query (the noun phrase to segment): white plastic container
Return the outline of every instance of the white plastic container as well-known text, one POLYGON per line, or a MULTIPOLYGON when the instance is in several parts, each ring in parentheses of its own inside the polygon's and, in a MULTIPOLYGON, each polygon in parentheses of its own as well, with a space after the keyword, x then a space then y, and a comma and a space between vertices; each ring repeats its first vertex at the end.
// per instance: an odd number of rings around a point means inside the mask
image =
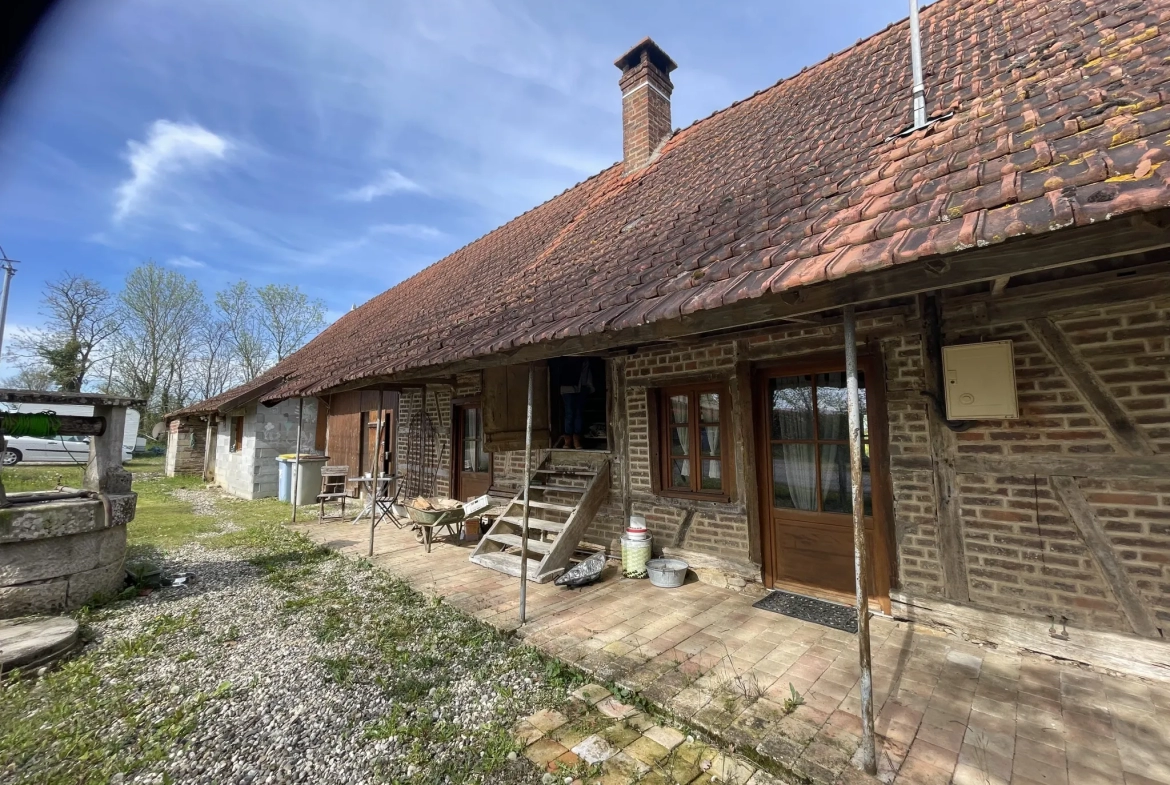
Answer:
POLYGON ((647 577, 646 563, 651 559, 651 540, 648 535, 646 539, 632 539, 626 535, 621 538, 622 564, 623 575, 630 578, 643 578, 647 577))
POLYGON ((626 537, 633 541, 648 541, 651 537, 647 527, 645 517, 640 515, 631 515, 629 523, 626 532, 626 537))

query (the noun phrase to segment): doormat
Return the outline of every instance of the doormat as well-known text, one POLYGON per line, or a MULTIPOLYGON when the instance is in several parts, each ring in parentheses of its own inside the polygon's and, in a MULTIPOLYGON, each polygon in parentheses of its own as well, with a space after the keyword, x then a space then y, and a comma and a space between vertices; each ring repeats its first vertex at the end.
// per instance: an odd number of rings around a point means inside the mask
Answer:
POLYGON ((777 613, 801 620, 819 624, 853 634, 857 633, 857 617, 855 608, 837 603, 774 589, 770 594, 753 604, 753 607, 777 613))

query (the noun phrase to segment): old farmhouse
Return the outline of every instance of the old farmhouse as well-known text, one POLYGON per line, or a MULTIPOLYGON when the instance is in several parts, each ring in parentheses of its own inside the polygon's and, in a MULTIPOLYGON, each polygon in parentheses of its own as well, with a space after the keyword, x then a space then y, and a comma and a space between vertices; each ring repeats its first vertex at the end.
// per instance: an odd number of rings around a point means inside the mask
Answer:
MULTIPOLYGON (((252 389, 260 407, 396 392, 397 464, 412 492, 468 498, 488 490, 510 495, 523 483, 524 397, 530 365, 537 369, 537 463, 543 471, 575 466, 592 478, 589 509, 579 507, 582 489, 544 488, 550 526, 527 543, 502 538, 490 562, 542 557, 557 507, 577 507, 583 540, 613 549, 630 514, 645 515, 658 552, 682 555, 705 581, 747 590, 773 586, 828 598, 848 596, 853 582, 849 456, 845 439, 843 306, 855 305, 865 408, 865 506, 874 610, 1087 661, 1166 661, 1170 628, 1170 187, 1170 2, 940 0, 921 13, 927 122, 912 123, 909 34, 903 22, 680 131, 671 125, 672 59, 648 38, 617 59, 624 138, 623 160, 434 264, 344 316, 252 389)), ((332 407, 316 446, 330 452, 334 423, 364 412, 354 431, 368 426, 371 407, 360 403, 343 413, 332 407)), ((230 441, 220 406, 218 441, 230 441)))

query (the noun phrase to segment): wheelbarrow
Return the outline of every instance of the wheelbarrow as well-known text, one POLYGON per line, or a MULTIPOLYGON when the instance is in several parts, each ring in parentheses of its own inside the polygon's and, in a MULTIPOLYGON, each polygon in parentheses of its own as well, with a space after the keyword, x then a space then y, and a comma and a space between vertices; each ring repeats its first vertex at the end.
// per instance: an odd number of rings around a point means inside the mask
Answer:
POLYGON ((491 506, 491 497, 486 494, 461 505, 446 509, 420 509, 410 505, 406 506, 407 513, 412 523, 420 532, 425 551, 430 553, 435 530, 442 529, 449 535, 457 536, 460 528, 465 521, 478 515, 491 506))

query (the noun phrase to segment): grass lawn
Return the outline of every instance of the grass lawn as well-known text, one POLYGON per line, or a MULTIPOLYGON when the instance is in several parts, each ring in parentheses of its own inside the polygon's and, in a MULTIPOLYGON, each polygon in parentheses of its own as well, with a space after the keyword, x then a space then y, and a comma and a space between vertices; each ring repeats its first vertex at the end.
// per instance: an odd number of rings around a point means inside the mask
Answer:
MULTIPOLYGON (((198 478, 163 478, 161 458, 129 463, 139 497, 136 518, 129 526, 130 560, 158 560, 166 571, 191 570, 198 580, 189 587, 119 598, 75 613, 89 642, 75 658, 38 678, 0 679, 0 781, 7 783, 328 782, 539 782, 539 775, 520 758, 511 727, 539 707, 562 705, 580 678, 532 650, 365 563, 346 560, 283 527, 290 509, 274 500, 242 501, 205 488, 198 478)), ((81 483, 78 468, 16 466, 2 473, 8 490, 39 489, 81 483)))

